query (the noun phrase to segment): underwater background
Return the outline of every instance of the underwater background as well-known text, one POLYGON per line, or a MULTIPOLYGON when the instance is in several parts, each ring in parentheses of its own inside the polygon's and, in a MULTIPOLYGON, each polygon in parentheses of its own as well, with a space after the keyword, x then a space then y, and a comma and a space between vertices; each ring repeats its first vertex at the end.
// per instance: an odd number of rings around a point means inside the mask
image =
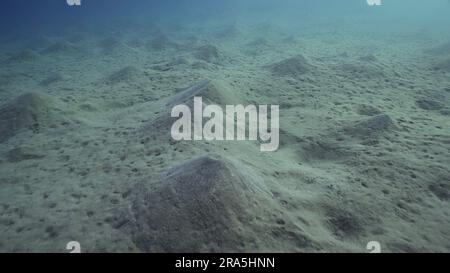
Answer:
POLYGON ((450 0, 382 0, 380 5, 372 6, 365 0, 176 0, 155 1, 133 0, 81 0, 81 6, 69 6, 65 0, 2 0, 0 13, 0 252, 67 252, 66 243, 78 241, 83 252, 367 252, 367 242, 379 242, 383 252, 450 252, 450 0), (280 146, 276 152, 260 152, 258 141, 175 141, 170 134, 172 124, 171 107, 177 104, 192 105, 194 96, 202 96, 204 105, 280 105, 280 146))

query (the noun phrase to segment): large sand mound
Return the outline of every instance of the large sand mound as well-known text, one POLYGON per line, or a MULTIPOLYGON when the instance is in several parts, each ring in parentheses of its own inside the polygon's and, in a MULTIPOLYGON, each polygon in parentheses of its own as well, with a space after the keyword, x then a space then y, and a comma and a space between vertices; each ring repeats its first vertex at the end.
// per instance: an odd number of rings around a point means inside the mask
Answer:
MULTIPOLYGON (((133 241, 140 250, 148 252, 172 252, 241 251, 258 250, 258 248, 251 248, 257 241, 260 248, 262 244, 269 249, 272 242, 284 240, 290 234, 279 232, 266 221, 271 221, 272 215, 277 208, 272 207, 274 203, 271 194, 257 176, 250 170, 240 164, 239 169, 231 161, 204 156, 175 167, 162 175, 160 186, 152 190, 148 190, 141 185, 132 196, 132 204, 126 213, 119 213, 116 220, 115 226, 131 235, 133 241)), ((291 240, 290 244, 305 247, 310 244, 309 240, 299 233, 295 240, 291 240)), ((289 225, 284 219, 280 224, 289 225)))
POLYGON ((112 85, 122 83, 132 83, 136 81, 142 76, 142 72, 137 68, 131 65, 130 65, 116 71, 112 73, 108 76, 102 81, 106 84, 110 84, 112 85))
POLYGON ((345 128, 344 131, 349 134, 353 136, 366 137, 373 137, 378 135, 387 130, 393 126, 393 121, 390 116, 385 114, 381 114, 383 115, 378 115, 365 120, 359 121, 352 125, 345 128))
POLYGON ((70 119, 63 109, 65 108, 60 103, 51 97, 40 93, 31 92, 22 95, 0 108, 0 143, 10 138, 22 130, 26 129, 31 130, 35 133, 39 133, 42 128, 47 128, 67 125, 70 121, 70 119))
POLYGON ((151 122, 144 125, 140 130, 146 134, 149 132, 159 133, 170 134, 170 128, 177 118, 171 118, 170 112, 174 106, 183 104, 189 106, 191 110, 193 110, 194 104, 194 97, 201 97, 203 105, 215 104, 221 106, 237 104, 243 102, 242 96, 233 89, 226 81, 212 80, 204 80, 197 83, 190 87, 181 89, 173 96, 169 97, 163 109, 159 113, 151 122))
POLYGON ((309 72, 314 68, 310 63, 305 57, 301 55, 297 55, 297 56, 286 59, 266 66, 274 75, 281 76, 290 76, 295 77, 309 72))

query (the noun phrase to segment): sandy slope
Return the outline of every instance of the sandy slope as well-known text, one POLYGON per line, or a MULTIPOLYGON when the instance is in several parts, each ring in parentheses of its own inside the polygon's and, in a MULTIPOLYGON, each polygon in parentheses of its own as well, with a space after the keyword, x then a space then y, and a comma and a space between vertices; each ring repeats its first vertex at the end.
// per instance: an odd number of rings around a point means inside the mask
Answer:
POLYGON ((63 252, 68 241, 75 240, 81 243, 83 251, 243 251, 300 251, 365 252, 366 242, 378 240, 385 251, 400 252, 425 251, 450 251, 450 118, 449 48, 442 39, 411 36, 393 39, 394 35, 373 41, 370 36, 358 32, 338 33, 315 29, 273 31, 266 26, 232 26, 184 30, 180 32, 148 31, 144 33, 122 32, 128 34, 95 36, 88 32, 58 36, 37 37, 29 43, 10 42, 9 48, 17 48, 17 52, 1 51, 0 92, 0 251, 63 252), (279 104, 281 109, 281 147, 276 153, 261 153, 256 142, 174 142, 170 137, 171 120, 167 105, 179 92, 204 80, 211 81, 201 95, 218 104, 279 104))

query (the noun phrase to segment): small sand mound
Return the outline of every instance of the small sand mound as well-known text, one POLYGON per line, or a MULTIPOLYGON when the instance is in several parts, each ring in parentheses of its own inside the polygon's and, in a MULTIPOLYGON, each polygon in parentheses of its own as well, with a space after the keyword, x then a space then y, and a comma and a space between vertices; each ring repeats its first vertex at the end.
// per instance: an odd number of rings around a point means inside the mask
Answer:
POLYGON ((305 57, 301 55, 297 55, 297 56, 286 59, 276 63, 271 64, 266 66, 274 75, 281 76, 289 76, 294 77, 311 72, 313 67, 305 57))
POLYGON ((37 53, 31 50, 23 50, 9 57, 6 61, 8 63, 13 63, 28 62, 36 60, 39 57, 37 53))
POLYGON ((393 126, 393 122, 391 118, 385 114, 381 114, 383 115, 378 115, 362 121, 357 122, 357 123, 344 129, 345 132, 353 136, 365 137, 369 137, 376 136, 381 133, 387 130, 393 126))
POLYGON ((218 62, 220 57, 220 53, 217 47, 212 45, 205 45, 200 47, 199 47, 195 50, 194 55, 197 59, 205 61, 211 63, 216 63, 218 62))
POLYGON ((365 228, 362 219, 357 215, 352 212, 352 211, 339 208, 329 208, 327 212, 327 220, 330 227, 334 235, 342 239, 350 237, 356 237, 360 235, 364 232, 365 228))
POLYGON ((156 50, 161 51, 161 50, 178 48, 180 46, 175 42, 173 41, 165 35, 163 34, 159 34, 153 38, 148 44, 147 47, 151 50, 156 50))
POLYGON ((449 201, 450 199, 450 184, 438 183, 440 184, 433 184, 428 187, 431 192, 442 201, 449 201))
POLYGON ((68 124, 70 120, 65 113, 61 104, 51 97, 40 93, 31 92, 22 95, 0 108, 0 143, 12 137, 22 130, 27 129, 31 130, 35 133, 39 133, 42 128, 51 128, 63 125, 68 124))
MULTIPOLYGON (((221 252, 258 250, 252 247, 262 247, 254 242, 261 242, 267 249, 274 248, 273 243, 277 240, 281 241, 292 234, 290 232, 276 233, 273 226, 261 225, 261 220, 276 214, 281 217, 275 207, 271 207, 271 194, 251 171, 241 164, 237 167, 234 163, 221 158, 217 159, 209 156, 204 156, 175 167, 163 174, 159 185, 152 190, 148 190, 143 186, 137 187, 132 195, 132 204, 126 212, 118 214, 114 222, 114 226, 129 234, 137 247, 145 252, 221 252)), ((292 238, 283 249, 289 249, 292 244, 299 243, 292 238)), ((310 242, 299 234, 298 239, 302 238, 303 246, 310 242)), ((285 220, 279 222, 289 226, 285 220)))
POLYGON ((6 155, 6 160, 7 158, 8 162, 15 163, 27 160, 32 160, 41 159, 45 157, 45 155, 40 153, 37 151, 31 148, 27 147, 17 147, 8 151, 6 155))
POLYGON ((428 99, 418 99, 420 100, 416 100, 416 105, 420 108, 426 110, 439 110, 444 108, 444 105, 440 102, 434 100, 428 99))
POLYGON ((113 73, 104 80, 105 83, 108 84, 131 83, 135 81, 135 80, 139 78, 141 74, 140 70, 133 66, 128 66, 126 67, 121 69, 113 73))
POLYGON ((373 106, 364 104, 363 105, 359 105, 357 108, 357 113, 361 115, 370 116, 374 116, 378 115, 382 113, 380 110, 373 106))

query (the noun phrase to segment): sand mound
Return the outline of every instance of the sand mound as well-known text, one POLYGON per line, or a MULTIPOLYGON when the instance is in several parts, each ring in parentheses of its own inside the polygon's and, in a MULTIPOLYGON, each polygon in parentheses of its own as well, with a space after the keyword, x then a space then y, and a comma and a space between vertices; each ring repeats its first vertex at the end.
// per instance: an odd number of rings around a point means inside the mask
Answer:
POLYGON ((172 125, 178 118, 171 118, 170 110, 176 105, 184 104, 189 106, 191 110, 193 108, 194 96, 200 96, 204 105, 215 104, 220 106, 240 104, 244 102, 240 97, 226 82, 214 80, 212 81, 208 80, 204 80, 190 87, 181 89, 173 97, 168 98, 163 111, 160 111, 157 117, 149 123, 145 125, 139 130, 146 135, 151 134, 164 134, 170 137, 170 129, 172 125))
POLYGON ((369 229, 375 226, 379 225, 380 221, 365 205, 358 203, 351 207, 347 207, 342 205, 331 206, 327 205, 326 210, 325 216, 328 226, 330 230, 338 239, 343 240, 349 240, 354 239, 365 234, 369 229))
POLYGON ((365 137, 369 137, 376 136, 387 130, 393 126, 393 120, 387 114, 383 114, 372 117, 368 119, 357 122, 353 125, 345 128, 344 131, 350 135, 353 136, 365 137))
POLYGON ((375 116, 381 114, 381 111, 378 109, 370 105, 362 104, 364 105, 359 105, 357 108, 357 113, 361 115, 370 116, 375 116))
POLYGON ((22 95, 0 108, 0 143, 12 137, 22 130, 26 129, 31 130, 35 133, 39 133, 42 128, 53 128, 62 125, 69 124, 70 120, 64 112, 64 108, 61 103, 46 95, 39 93, 30 92, 22 95))
POLYGON ((281 76, 289 76, 294 77, 311 72, 313 67, 305 57, 301 55, 297 55, 297 56, 286 59, 266 66, 274 75, 281 76))
POLYGON ((217 63, 219 60, 221 54, 220 53, 217 47, 212 45, 203 45, 205 46, 201 46, 196 49, 195 50, 193 56, 200 60, 202 60, 211 63, 217 63))
POLYGON ((9 57, 6 61, 8 63, 14 63, 35 61, 39 57, 37 53, 31 50, 23 50, 9 57))
MULTIPOLYGON (((275 213, 271 206, 271 195, 257 177, 252 176, 252 172, 242 165, 237 168, 234 163, 222 158, 218 159, 208 156, 204 156, 175 167, 163 174, 159 186, 152 190, 148 190, 142 185, 136 188, 135 192, 132 196, 132 203, 127 212, 117 214, 114 226, 129 234, 137 247, 144 252, 226 252, 235 251, 239 252, 259 249, 252 248, 255 242, 263 241, 268 245, 277 240, 287 239, 289 232, 282 234, 281 230, 266 225, 262 227, 257 219, 264 219, 275 213)), ((309 242, 305 237, 299 236, 297 240, 291 240, 290 244, 297 244, 300 239, 306 246, 309 242)))
POLYGON ((416 105, 420 108, 426 110, 440 110, 444 108, 444 105, 440 102, 434 100, 428 99, 418 99, 420 100, 416 100, 416 105))
POLYGON ((127 66, 115 72, 114 72, 110 75, 104 80, 104 83, 114 85, 114 84, 125 83, 131 83, 138 79, 141 75, 141 71, 135 67, 133 66, 127 66))
POLYGON ((8 162, 15 163, 27 160, 30 160, 41 159, 45 157, 45 155, 40 153, 34 149, 33 149, 29 147, 17 147, 8 151, 6 155, 6 158, 8 162))
POLYGON ((428 187, 431 192, 438 198, 442 201, 449 201, 450 199, 450 186, 449 184, 439 183, 437 184, 433 184, 428 187))

